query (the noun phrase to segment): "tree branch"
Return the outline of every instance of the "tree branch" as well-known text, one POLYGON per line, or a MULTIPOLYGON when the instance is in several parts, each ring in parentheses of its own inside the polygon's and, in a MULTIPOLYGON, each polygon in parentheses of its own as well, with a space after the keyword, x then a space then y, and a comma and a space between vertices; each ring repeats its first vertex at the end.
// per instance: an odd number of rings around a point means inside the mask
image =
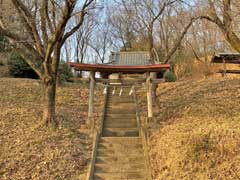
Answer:
POLYGON ((169 63, 172 57, 178 48, 181 44, 182 41, 185 36, 185 34, 186 34, 188 30, 195 21, 201 18, 202 17, 195 17, 197 18, 192 18, 187 26, 186 26, 181 34, 181 35, 176 42, 174 46, 170 52, 166 57, 164 61, 164 63, 169 63))
POLYGON ((44 50, 39 34, 33 17, 25 5, 19 0, 11 0, 15 8, 16 8, 19 15, 20 16, 24 19, 27 24, 31 29, 32 34, 33 34, 36 45, 36 46, 38 50, 41 55, 44 55, 44 50))
POLYGON ((69 31, 70 32, 65 33, 65 34, 62 40, 62 44, 64 44, 65 41, 73 34, 82 26, 84 20, 84 16, 87 14, 86 9, 92 4, 94 0, 85 0, 85 4, 84 2, 81 12, 80 10, 80 19, 76 26, 69 31))

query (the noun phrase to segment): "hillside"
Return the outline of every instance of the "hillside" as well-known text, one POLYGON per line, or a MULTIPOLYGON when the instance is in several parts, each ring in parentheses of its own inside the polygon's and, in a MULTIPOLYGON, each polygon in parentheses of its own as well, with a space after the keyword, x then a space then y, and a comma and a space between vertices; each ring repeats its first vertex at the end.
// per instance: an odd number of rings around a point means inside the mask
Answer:
MULTIPOLYGON (((240 78, 233 77, 227 78, 209 77, 209 79, 197 80, 190 80, 181 82, 161 84, 158 89, 157 100, 154 110, 159 127, 153 134, 150 139, 150 153, 152 166, 156 180, 174 179, 217 179, 240 179, 240 78)), ((141 97, 142 115, 146 116, 145 96, 141 90, 141 97)))
MULTIPOLYGON (((0 123, 0 179, 14 180, 23 179, 33 179, 38 180, 46 179, 50 180, 63 179, 84 179, 84 175, 90 155, 92 142, 89 133, 84 133, 82 126, 87 117, 87 108, 88 88, 86 85, 74 84, 68 84, 57 89, 57 117, 60 122, 60 126, 58 130, 49 130, 44 126, 41 120, 42 112, 42 87, 39 81, 34 80, 2 78, 0 81, 0 123)), ((96 102, 96 112, 101 112, 103 98, 100 94, 103 92, 97 89, 96 94, 98 98, 96 102)), ((95 113, 96 120, 101 114, 95 113)))
MULTIPOLYGON (((190 80, 173 83, 166 83, 159 85, 154 111, 158 125, 151 129, 152 134, 149 142, 151 165, 156 180, 174 179, 217 179, 240 179, 240 78, 234 77, 229 78, 212 77, 201 80, 190 80)), ((91 150, 91 136, 82 126, 87 117, 87 109, 88 87, 83 84, 67 84, 57 89, 57 117, 60 121, 60 126, 58 130, 47 130, 41 121, 42 89, 40 82, 35 80, 3 78, 0 81, 0 163, 0 179, 51 179, 84 179, 87 165, 89 161, 91 150)), ((103 97, 101 87, 96 90, 96 119, 101 117, 103 97)), ((146 95, 143 88, 139 93, 142 119, 146 116, 146 95)))

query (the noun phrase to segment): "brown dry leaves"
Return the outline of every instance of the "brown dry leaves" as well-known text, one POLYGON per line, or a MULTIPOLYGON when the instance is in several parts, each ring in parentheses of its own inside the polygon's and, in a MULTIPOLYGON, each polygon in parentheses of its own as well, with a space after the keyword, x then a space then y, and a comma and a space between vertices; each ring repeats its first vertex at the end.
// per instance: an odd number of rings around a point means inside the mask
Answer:
MULTIPOLYGON (((160 125, 160 129, 154 133, 150 140, 150 153, 153 172, 156 179, 162 180, 169 179, 217 179, 233 179, 231 180, 240 179, 240 88, 240 79, 235 77, 223 79, 225 78, 210 77, 210 79, 198 80, 192 80, 174 83, 165 84, 159 85, 157 103, 154 109, 158 121, 160 125)), ((144 96, 142 102, 146 101, 144 96)))
MULTIPOLYGON (((42 87, 39 81, 22 79, 0 79, 0 169, 0 179, 18 180, 19 179, 50 179, 84 179, 86 168, 90 157, 91 149, 91 140, 90 135, 81 131, 80 127, 85 121, 87 117, 87 109, 88 87, 80 84, 69 84, 57 89, 57 117, 60 122, 60 128, 54 131, 46 128, 41 120, 42 114, 42 87)), ((100 118, 103 98, 100 95, 101 91, 99 89, 96 93, 97 97, 95 119, 100 118)))

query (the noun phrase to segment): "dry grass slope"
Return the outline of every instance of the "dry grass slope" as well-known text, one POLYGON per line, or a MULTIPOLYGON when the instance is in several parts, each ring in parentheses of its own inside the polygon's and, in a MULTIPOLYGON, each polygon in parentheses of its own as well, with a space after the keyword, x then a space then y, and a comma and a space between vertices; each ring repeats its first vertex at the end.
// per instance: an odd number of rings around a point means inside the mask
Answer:
POLYGON ((210 79, 163 84, 159 87, 158 92, 157 104, 154 109, 157 116, 157 120, 160 126, 159 130, 153 134, 150 140, 150 152, 152 167, 154 171, 155 179, 160 180, 173 179, 171 180, 182 179, 217 180, 222 179, 233 180, 240 179, 240 78, 230 78, 224 79, 222 78, 210 77, 210 79))
MULTIPOLYGON (((84 174, 91 150, 91 140, 88 133, 82 133, 80 127, 86 119, 87 115, 87 108, 88 88, 78 84, 73 84, 58 88, 57 95, 57 117, 60 121, 60 125, 59 129, 54 131, 46 129, 41 121, 42 111, 42 87, 39 82, 35 80, 17 79, 12 79, 4 78, 0 80, 0 165, 0 180, 34 179, 38 180, 46 179, 50 180, 71 179, 75 180, 84 178, 84 174)), ((102 100, 100 95, 101 91, 97 91, 98 100, 96 103, 98 112, 101 112, 102 100)), ((101 114, 95 114, 97 118, 101 114)))

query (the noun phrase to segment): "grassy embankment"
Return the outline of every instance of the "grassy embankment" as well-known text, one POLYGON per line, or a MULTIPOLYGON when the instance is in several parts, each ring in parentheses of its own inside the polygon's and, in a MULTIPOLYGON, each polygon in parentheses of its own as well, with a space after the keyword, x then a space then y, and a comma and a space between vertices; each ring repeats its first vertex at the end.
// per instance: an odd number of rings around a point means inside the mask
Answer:
MULTIPOLYGON (((9 180, 28 179, 47 179, 51 180, 64 179, 84 179, 86 168, 91 150, 91 139, 88 133, 83 133, 81 126, 87 118, 88 87, 86 85, 74 84, 69 84, 57 89, 57 117, 60 122, 60 127, 56 130, 48 130, 43 124, 41 119, 42 115, 42 87, 39 81, 33 80, 4 78, 0 80, 0 169, 0 180, 9 179, 9 180)), ((96 93, 98 98, 96 102, 97 109, 95 115, 96 118, 101 116, 102 97, 100 94, 103 92, 99 90, 96 93)))
MULTIPOLYGON (((240 77, 227 78, 209 77, 209 79, 197 80, 190 80, 181 82, 161 84, 158 89, 156 106, 154 108, 155 113, 159 127, 153 134, 150 139, 150 149, 151 163, 156 180, 177 179, 197 179, 201 180, 214 179, 218 180, 221 179, 233 180, 240 179, 240 77)), ((142 91, 142 106, 143 112, 146 112, 145 99, 145 95, 142 91)))

